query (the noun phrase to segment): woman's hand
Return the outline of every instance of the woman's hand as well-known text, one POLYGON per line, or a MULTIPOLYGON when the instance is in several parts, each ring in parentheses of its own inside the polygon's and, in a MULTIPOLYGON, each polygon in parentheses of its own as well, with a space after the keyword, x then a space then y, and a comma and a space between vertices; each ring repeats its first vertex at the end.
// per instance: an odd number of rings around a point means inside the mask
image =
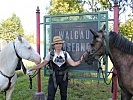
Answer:
POLYGON ((34 69, 30 68, 27 68, 26 71, 26 75, 29 76, 33 74, 32 71, 34 69))
POLYGON ((84 62, 83 61, 83 54, 80 58, 80 63, 84 62))

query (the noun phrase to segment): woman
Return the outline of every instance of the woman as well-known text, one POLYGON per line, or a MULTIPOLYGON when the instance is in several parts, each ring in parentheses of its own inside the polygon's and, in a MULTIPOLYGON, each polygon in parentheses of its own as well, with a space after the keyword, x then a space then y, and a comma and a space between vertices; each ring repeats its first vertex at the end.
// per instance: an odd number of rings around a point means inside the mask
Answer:
POLYGON ((58 86, 59 86, 61 98, 61 100, 67 100, 67 95, 68 79, 68 73, 67 69, 68 69, 66 62, 72 66, 76 66, 80 64, 83 58, 83 57, 78 61, 76 61, 76 62, 72 60, 68 52, 65 51, 65 54, 63 50, 62 51, 63 43, 64 43, 61 37, 59 36, 54 36, 52 45, 54 46, 54 52, 53 50, 54 54, 52 60, 51 57, 51 52, 48 53, 42 63, 39 64, 34 66, 33 67, 31 70, 35 70, 43 67, 49 63, 50 71, 51 72, 50 75, 48 85, 48 99, 46 100, 54 100, 55 94, 58 86), (65 56, 66 53, 66 58, 65 56))

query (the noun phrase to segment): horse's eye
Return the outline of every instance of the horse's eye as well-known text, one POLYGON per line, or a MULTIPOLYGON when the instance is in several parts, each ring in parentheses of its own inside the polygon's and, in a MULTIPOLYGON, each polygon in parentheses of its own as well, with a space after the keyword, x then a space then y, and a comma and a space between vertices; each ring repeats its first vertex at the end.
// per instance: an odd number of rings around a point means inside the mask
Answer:
POLYGON ((91 46, 94 46, 94 43, 91 43, 91 46))
POLYGON ((29 46, 28 49, 31 49, 31 46, 29 46))

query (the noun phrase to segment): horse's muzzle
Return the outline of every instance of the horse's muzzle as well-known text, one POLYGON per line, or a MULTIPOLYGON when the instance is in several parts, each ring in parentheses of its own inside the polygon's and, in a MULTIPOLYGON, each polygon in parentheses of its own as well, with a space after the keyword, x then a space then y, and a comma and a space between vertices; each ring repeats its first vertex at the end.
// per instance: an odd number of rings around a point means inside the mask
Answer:
POLYGON ((98 57, 97 56, 92 53, 94 52, 88 51, 87 51, 83 54, 83 58, 85 62, 89 65, 92 65, 94 61, 96 61, 98 57))

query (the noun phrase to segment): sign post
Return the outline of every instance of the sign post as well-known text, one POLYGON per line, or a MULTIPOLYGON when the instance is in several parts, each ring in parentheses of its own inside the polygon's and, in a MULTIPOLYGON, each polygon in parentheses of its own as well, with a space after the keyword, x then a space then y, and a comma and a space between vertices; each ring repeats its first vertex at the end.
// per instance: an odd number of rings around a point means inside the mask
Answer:
MULTIPOLYGON (((36 42, 37 46, 36 44, 37 48, 37 51, 40 55, 40 11, 39 7, 37 7, 36 14, 36 42)), ((33 99, 34 100, 47 100, 45 99, 45 95, 42 91, 41 93, 41 76, 40 69, 38 69, 37 80, 37 84, 38 90, 39 91, 35 92, 33 99)))
MULTIPOLYGON (((115 0, 114 3, 114 30, 117 34, 119 29, 119 27, 118 29, 119 21, 119 11, 118 0, 115 0)), ((113 83, 112 90, 113 88, 112 93, 113 93, 112 96, 112 100, 117 100, 117 78, 118 80, 117 76, 117 72, 115 68, 113 66, 113 75, 114 73, 113 78, 113 83)))

